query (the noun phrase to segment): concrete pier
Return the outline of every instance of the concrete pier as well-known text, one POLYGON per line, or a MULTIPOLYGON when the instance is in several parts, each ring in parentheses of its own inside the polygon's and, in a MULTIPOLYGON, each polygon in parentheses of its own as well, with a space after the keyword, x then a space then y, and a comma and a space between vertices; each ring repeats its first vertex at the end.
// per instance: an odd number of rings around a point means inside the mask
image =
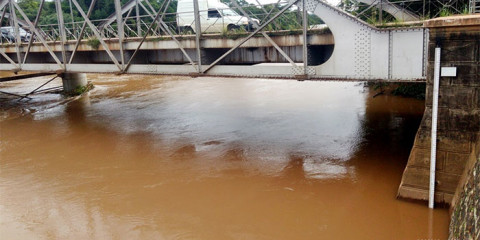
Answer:
POLYGON ((82 86, 86 86, 87 84, 87 78, 86 73, 64 73, 61 75, 62 79, 63 87, 65 92, 70 92, 74 91, 77 87, 82 86))
POLYGON ((426 106, 423 119, 417 133, 415 140, 398 192, 398 197, 411 199, 428 200, 429 178, 432 107, 433 73, 433 66, 435 47, 439 46, 442 50, 440 67, 450 67, 456 69, 456 76, 440 76, 438 119, 435 194, 435 202, 450 204, 454 195, 468 159, 472 152, 480 134, 480 53, 480 15, 467 15, 438 18, 427 21, 425 25, 430 31, 426 97, 426 106))

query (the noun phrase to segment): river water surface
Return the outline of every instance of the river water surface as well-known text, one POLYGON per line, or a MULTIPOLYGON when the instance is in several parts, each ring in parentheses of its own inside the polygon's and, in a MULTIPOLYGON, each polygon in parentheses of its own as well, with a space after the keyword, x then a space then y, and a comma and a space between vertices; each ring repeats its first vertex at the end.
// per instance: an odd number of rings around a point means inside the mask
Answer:
MULTIPOLYGON (((396 193, 423 111, 423 101, 391 96, 371 97, 375 94, 359 82, 330 82, 200 77, 88 75, 96 88, 82 97, 67 99, 56 93, 34 95, 33 99, 20 101, 0 94, 0 239, 353 239, 446 239, 448 230, 448 212, 444 209, 429 211, 426 205, 396 200, 396 193)), ((19 93, 29 92, 49 78, 42 77, 0 84, 0 90, 19 93)), ((56 80, 45 87, 61 86, 61 80, 56 80)))

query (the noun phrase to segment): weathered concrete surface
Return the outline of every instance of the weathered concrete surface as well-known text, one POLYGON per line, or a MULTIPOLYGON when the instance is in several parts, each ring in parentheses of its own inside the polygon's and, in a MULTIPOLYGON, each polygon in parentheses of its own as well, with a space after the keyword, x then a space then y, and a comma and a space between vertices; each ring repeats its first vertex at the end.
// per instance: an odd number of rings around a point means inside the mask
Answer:
POLYGON ((451 203, 453 197, 466 163, 471 153, 480 129, 480 19, 480 15, 471 15, 469 16, 451 17, 434 19, 426 22, 425 26, 430 29, 426 98, 426 109, 411 152, 398 192, 398 197, 421 200, 428 200, 430 155, 431 117, 433 81, 433 72, 434 50, 437 43, 442 47, 441 66, 457 67, 457 77, 441 77, 439 94, 438 132, 435 197, 435 203, 451 203))
POLYGON ((62 77, 63 88, 66 93, 71 92, 75 90, 78 87, 87 85, 87 78, 86 73, 62 73, 61 77, 62 77))
POLYGON ((449 240, 474 239, 480 239, 480 138, 479 138, 476 145, 473 150, 466 165, 464 172, 461 178, 454 197, 452 201, 451 211, 452 215, 449 230, 449 240))

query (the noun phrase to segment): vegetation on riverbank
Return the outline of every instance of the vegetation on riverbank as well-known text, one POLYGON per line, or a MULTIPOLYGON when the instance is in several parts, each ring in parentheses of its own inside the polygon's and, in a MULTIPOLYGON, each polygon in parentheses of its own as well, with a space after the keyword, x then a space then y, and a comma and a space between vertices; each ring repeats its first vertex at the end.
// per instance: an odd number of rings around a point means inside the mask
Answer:
POLYGON ((377 92, 373 95, 375 97, 382 94, 391 94, 391 95, 407 97, 419 99, 425 99, 426 83, 419 83, 413 82, 399 83, 377 82, 373 83, 373 82, 367 85, 377 92))

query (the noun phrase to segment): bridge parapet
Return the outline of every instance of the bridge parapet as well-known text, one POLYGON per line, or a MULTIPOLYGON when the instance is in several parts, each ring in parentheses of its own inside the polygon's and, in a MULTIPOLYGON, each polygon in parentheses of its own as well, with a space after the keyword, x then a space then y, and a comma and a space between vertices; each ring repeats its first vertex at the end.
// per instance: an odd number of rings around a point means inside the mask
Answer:
POLYGON ((437 145, 435 199, 439 203, 450 203, 454 194, 468 158, 472 152, 480 134, 480 15, 469 15, 432 19, 425 24, 430 30, 428 68, 427 75, 426 102, 425 112, 412 149, 398 192, 398 197, 424 200, 428 199, 431 127, 432 109, 433 74, 434 49, 437 45, 442 48, 441 61, 441 67, 456 67, 456 77, 441 77, 440 82, 438 107, 438 141, 437 145))

